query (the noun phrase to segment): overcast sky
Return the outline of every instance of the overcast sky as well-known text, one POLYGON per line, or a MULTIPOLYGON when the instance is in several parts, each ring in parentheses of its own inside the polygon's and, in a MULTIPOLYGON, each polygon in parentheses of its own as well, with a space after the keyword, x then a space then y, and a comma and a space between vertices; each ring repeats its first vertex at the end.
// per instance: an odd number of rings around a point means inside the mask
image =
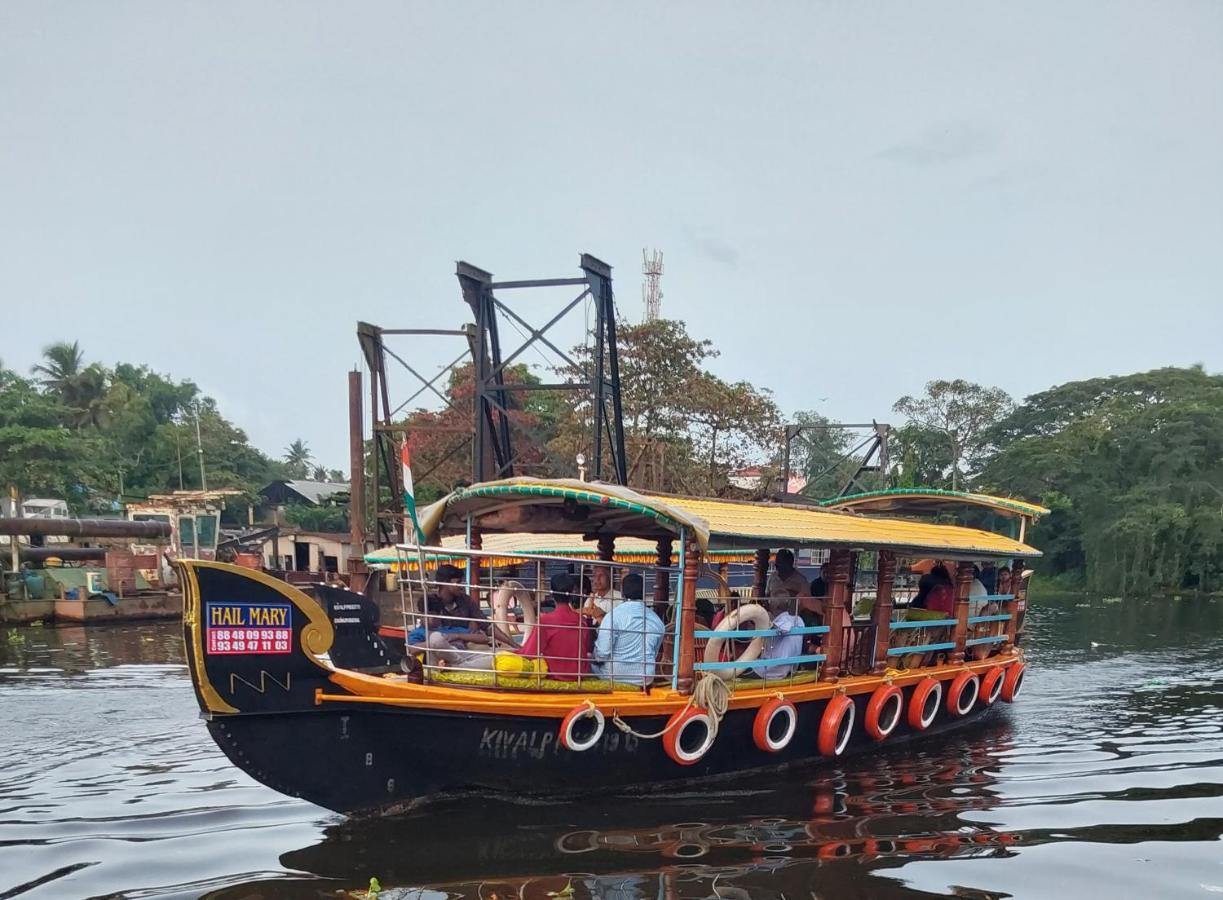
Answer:
MULTIPOLYGON (((506 278, 575 275, 582 250, 612 264, 621 315, 641 318, 641 248, 664 250, 663 310, 721 348, 716 373, 771 388, 785 412, 811 407, 840 420, 892 419, 891 403, 934 378, 963 377, 1003 387, 1017 397, 1072 379, 1193 363, 1223 367, 1223 2, 875 3, 466 3, 56 2, 0 2, 0 360, 26 371, 48 342, 79 339, 90 360, 139 362, 200 384, 262 449, 275 454, 301 436, 326 465, 346 468, 345 373, 359 358, 354 325, 360 318, 390 327, 456 327, 468 318, 452 272, 462 258, 506 278)), ((454 339, 398 345, 420 368, 434 371, 462 350, 454 339)), ((540 325, 569 297, 556 293, 517 298, 524 316, 540 325)))

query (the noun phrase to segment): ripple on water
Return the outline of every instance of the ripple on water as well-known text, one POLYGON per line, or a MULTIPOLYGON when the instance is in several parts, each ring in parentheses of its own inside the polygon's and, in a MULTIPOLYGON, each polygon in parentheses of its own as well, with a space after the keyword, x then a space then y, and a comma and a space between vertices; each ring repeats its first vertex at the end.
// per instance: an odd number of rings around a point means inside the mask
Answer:
POLYGON ((1223 831, 1223 627, 1217 606, 1178 607, 1177 630, 1158 625, 1160 609, 1087 603, 1032 609, 1029 677, 1023 701, 979 731, 853 760, 817 775, 798 772, 669 795, 578 804, 489 802, 454 805, 388 821, 351 822, 265 789, 228 764, 200 724, 174 626, 27 630, 0 642, 0 717, 12 738, 0 744, 0 897, 315 897, 366 884, 371 874, 415 897, 545 896, 572 887, 576 897, 924 897, 933 895, 1055 897, 1105 894, 1112 898, 1209 895, 1223 883, 1219 838, 1223 831))

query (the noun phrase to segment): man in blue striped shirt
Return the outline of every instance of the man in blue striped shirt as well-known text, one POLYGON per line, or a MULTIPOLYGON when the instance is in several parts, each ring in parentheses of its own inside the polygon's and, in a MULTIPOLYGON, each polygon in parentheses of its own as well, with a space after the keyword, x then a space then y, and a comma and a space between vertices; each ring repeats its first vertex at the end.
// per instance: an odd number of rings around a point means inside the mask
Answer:
POLYGON ((601 677, 618 682, 645 685, 653 680, 658 652, 663 640, 665 629, 662 620, 643 603, 643 581, 641 575, 633 573, 625 576, 621 586, 624 600, 601 620, 592 655, 594 661, 593 672, 601 677))

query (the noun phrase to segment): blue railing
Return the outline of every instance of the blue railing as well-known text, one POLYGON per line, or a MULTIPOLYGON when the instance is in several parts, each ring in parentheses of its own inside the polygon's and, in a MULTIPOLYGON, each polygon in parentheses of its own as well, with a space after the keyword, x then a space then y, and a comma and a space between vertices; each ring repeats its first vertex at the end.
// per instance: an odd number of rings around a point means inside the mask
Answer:
POLYGON ((973 646, 994 643, 999 643, 1008 640, 1008 635, 1004 635, 990 636, 966 640, 966 646, 973 646))
POLYGON ((994 614, 990 615, 970 616, 967 621, 969 625, 993 622, 1009 621, 1012 618, 1010 614, 994 614))
POLYGON ((763 637, 776 637, 784 634, 797 635, 824 634, 830 631, 829 626, 802 626, 793 628, 784 633, 775 628, 763 629, 753 629, 730 631, 705 630, 693 632, 696 639, 722 638, 733 639, 763 637))
POLYGON ((768 659, 763 658, 745 661, 738 660, 714 662, 698 662, 694 664, 694 669, 701 671, 769 667, 784 665, 795 665, 822 662, 827 658, 825 654, 811 654, 768 659))
POLYGON ((922 645, 918 645, 890 648, 887 652, 887 656, 898 656, 944 650, 950 650, 955 648, 955 642, 938 643, 922 645))
POLYGON ((951 619, 925 620, 912 620, 892 622, 890 625, 890 630, 914 629, 919 628, 953 626, 957 624, 957 620, 953 618, 951 619))

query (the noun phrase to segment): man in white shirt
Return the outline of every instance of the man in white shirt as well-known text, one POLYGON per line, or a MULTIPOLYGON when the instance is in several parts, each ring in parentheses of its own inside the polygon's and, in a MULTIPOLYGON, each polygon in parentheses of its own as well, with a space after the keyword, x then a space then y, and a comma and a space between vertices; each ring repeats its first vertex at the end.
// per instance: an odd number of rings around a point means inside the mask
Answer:
POLYGON ((592 592, 581 612, 598 622, 602 621, 603 617, 614 610, 623 600, 622 593, 611 588, 611 568, 607 566, 598 566, 594 568, 592 579, 592 592))
MULTIPOLYGON (((783 659, 801 655, 803 647, 803 636, 799 634, 790 634, 792 629, 803 625, 802 619, 791 611, 794 601, 788 597, 771 597, 766 601, 772 620, 771 627, 780 631, 780 635, 766 638, 761 659, 783 659)), ((772 666, 759 666, 754 669, 758 676, 767 680, 783 679, 791 675, 795 667, 795 663, 783 663, 772 666)))
POLYGON ((766 594, 770 597, 783 597, 790 598, 810 596, 809 585, 806 579, 794 566, 794 552, 786 547, 777 551, 775 558, 775 571, 769 575, 766 585, 766 594))

